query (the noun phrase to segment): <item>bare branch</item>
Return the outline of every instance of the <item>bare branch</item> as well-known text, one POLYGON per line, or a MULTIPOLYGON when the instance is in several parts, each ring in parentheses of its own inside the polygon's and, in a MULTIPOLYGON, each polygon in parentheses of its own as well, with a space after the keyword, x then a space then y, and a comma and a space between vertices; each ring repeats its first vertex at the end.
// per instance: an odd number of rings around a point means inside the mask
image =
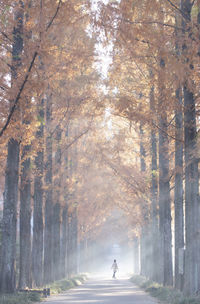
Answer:
POLYGON ((13 41, 8 37, 8 35, 2 31, 0 31, 1 34, 7 39, 11 42, 13 41))
POLYGON ((170 0, 166 0, 169 4, 170 2, 170 5, 176 9, 176 10, 180 12, 183 17, 187 20, 190 21, 189 17, 178 7, 170 0))
POLYGON ((47 32, 49 28, 50 28, 53 22, 57 15, 62 3, 62 0, 59 0, 59 2, 55 13, 48 25, 46 29, 46 33, 47 32))
POLYGON ((90 128, 87 129, 78 136, 74 138, 74 140, 66 146, 66 149, 70 148, 73 144, 77 141, 84 135, 89 132, 90 128))
POLYGON ((149 20, 145 21, 130 21, 129 19, 121 18, 117 18, 120 20, 130 24, 156 24, 161 25, 166 27, 175 28, 173 29, 183 30, 183 28, 179 27, 176 26, 171 24, 159 22, 160 21, 147 21, 149 20))

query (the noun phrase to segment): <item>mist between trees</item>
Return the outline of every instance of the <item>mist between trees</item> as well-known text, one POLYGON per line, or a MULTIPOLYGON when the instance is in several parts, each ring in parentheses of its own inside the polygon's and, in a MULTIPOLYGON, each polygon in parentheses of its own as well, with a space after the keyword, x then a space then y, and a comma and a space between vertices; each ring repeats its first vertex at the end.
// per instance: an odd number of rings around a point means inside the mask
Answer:
POLYGON ((20 1, 3 0, 0 4, 0 63, 1 67, 0 90, 1 98, 0 125, 1 166, 0 187, 2 203, 0 267, 0 292, 13 292, 19 288, 43 286, 55 280, 71 276, 79 271, 98 271, 101 265, 108 267, 112 246, 118 246, 125 260, 125 252, 129 253, 131 272, 138 273, 166 286, 173 286, 188 295, 198 295, 200 288, 200 229, 199 184, 199 103, 200 1, 181 0, 140 0, 102 1, 72 0, 20 1))

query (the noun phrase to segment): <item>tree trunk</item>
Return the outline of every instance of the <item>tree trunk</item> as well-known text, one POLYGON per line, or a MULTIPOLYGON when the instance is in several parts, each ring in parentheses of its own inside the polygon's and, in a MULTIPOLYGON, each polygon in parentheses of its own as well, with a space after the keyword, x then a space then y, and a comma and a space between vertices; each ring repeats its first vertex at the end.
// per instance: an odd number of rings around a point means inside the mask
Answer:
POLYGON ((176 95, 178 103, 177 108, 175 111, 175 125, 176 123, 175 136, 176 139, 175 144, 175 187, 174 194, 175 216, 175 273, 175 288, 182 290, 183 286, 183 273, 181 273, 179 268, 180 264, 179 257, 180 248, 184 249, 184 229, 183 198, 183 142, 182 144, 183 136, 183 125, 182 102, 182 98, 180 95, 180 89, 177 89, 176 95))
POLYGON ((134 274, 138 274, 140 273, 139 256, 139 242, 138 237, 135 237, 133 241, 133 272, 134 274))
MULTIPOLYGON (((16 285, 16 273, 15 269, 16 255, 16 236, 17 214, 18 190, 19 168, 19 142, 15 139, 11 138, 8 143, 8 148, 6 169, 5 174, 5 184, 4 197, 3 210, 2 233, 2 250, 0 282, 0 290, 3 292, 14 292, 16 285)), ((11 78, 12 86, 17 77, 17 73, 18 69, 21 64, 21 56, 23 48, 23 26, 24 6, 22 1, 18 1, 14 14, 14 18, 16 22, 13 32, 12 66, 11 71, 11 78)), ((12 107, 12 101, 11 104, 12 107)))
POLYGON ((187 87, 184 87, 184 104, 185 110, 184 117, 185 149, 185 207, 186 243, 185 271, 185 284, 184 291, 189 295, 194 294, 198 289, 198 269, 199 239, 198 241, 199 235, 198 227, 199 225, 199 200, 198 177, 198 162, 196 158, 193 153, 196 147, 196 122, 195 103, 193 93, 188 90, 187 87))
MULTIPOLYGON (((148 254, 150 250, 150 249, 147 244, 149 243, 148 240, 149 235, 148 230, 149 226, 148 215, 148 206, 147 201, 144 200, 142 203, 143 204, 142 208, 143 220, 143 225, 141 229, 140 246, 140 259, 141 271, 141 275, 148 277, 149 273, 148 274, 149 265, 150 263, 148 254)), ((143 140, 144 138, 144 133, 142 124, 140 124, 140 168, 143 173, 146 171, 146 165, 145 161, 146 153, 143 140)))
MULTIPOLYGON (((69 220, 68 213, 68 195, 69 197, 68 190, 68 178, 69 170, 68 165, 69 167, 68 158, 68 149, 64 151, 63 152, 64 156, 63 160, 64 164, 63 163, 64 169, 64 173, 62 179, 62 188, 64 192, 63 195, 64 199, 63 203, 64 205, 62 213, 62 231, 61 250, 61 272, 63 277, 66 277, 68 274, 67 252, 68 248, 68 218, 69 220)), ((65 132, 65 139, 67 142, 68 135, 68 126, 65 132)))
POLYGON ((46 113, 46 120, 47 132, 48 132, 46 140, 46 166, 45 183, 47 188, 45 192, 45 218, 44 241, 44 284, 47 284, 53 281, 52 272, 52 264, 53 256, 52 252, 53 248, 52 240, 53 242, 52 225, 53 209, 52 186, 52 139, 50 134, 49 134, 51 126, 52 114, 52 105, 51 96, 47 98, 46 113))
POLYGON ((61 242, 61 274, 61 278, 65 278, 66 277, 66 273, 67 263, 66 264, 67 256, 67 222, 68 212, 68 208, 69 207, 65 206, 62 211, 62 225, 61 242))
POLYGON ((169 286, 173 286, 172 263, 172 245, 171 222, 171 207, 170 196, 169 173, 169 155, 168 148, 167 123, 167 117, 165 111, 162 111, 163 113, 160 118, 159 127, 159 187, 159 207, 160 223, 161 245, 162 255, 163 259, 162 264, 163 270, 162 268, 163 274, 163 284, 169 286))
POLYGON ((72 236, 73 238, 72 229, 72 215, 69 216, 68 223, 68 233, 67 244, 68 242, 67 251, 67 272, 69 279, 72 275, 73 271, 73 261, 72 257, 73 253, 73 243, 72 236))
POLYGON ((61 208, 59 203, 57 203, 54 205, 53 212, 53 274, 54 280, 58 280, 61 278, 60 261, 60 249, 61 245, 60 241, 61 235, 61 208))
POLYGON ((73 265, 72 272, 73 274, 77 274, 77 265, 78 243, 78 234, 77 211, 76 207, 75 207, 72 218, 72 250, 72 255, 73 265))
POLYGON ((33 281, 34 285, 39 287, 42 286, 43 280, 43 222, 43 177, 44 155, 44 148, 43 150, 44 141, 43 143, 44 137, 44 100, 42 99, 40 107, 39 115, 41 122, 40 126, 36 134, 36 137, 39 142, 41 147, 36 156, 35 161, 35 166, 34 189, 34 199, 33 222, 33 234, 32 255, 32 273, 33 281))
POLYGON ((16 287, 16 272, 15 268, 16 258, 16 234, 17 212, 18 190, 18 182, 19 160, 19 142, 13 139, 10 139, 8 145, 7 164, 6 166, 5 179, 4 202, 2 228, 2 242, 1 263, 0 286, 2 292, 14 292, 16 287))
MULTIPOLYGON (((159 264, 160 258, 159 237, 159 232, 158 211, 158 188, 157 169, 158 171, 157 162, 157 139, 156 132, 154 128, 154 126, 152 126, 151 133, 151 172, 152 170, 151 179, 151 213, 152 235, 152 273, 151 277, 154 281, 159 282, 159 269, 160 271, 159 264)), ((152 115, 153 118, 155 114, 154 87, 154 86, 151 87, 150 96, 150 108, 152 115)), ((154 123, 154 118, 153 121, 154 123)))
MULTIPOLYGON (((182 52, 185 58, 185 62, 187 70, 187 77, 185 81, 183 90, 184 92, 184 132, 185 142, 184 146, 185 156, 185 232, 186 244, 185 265, 184 288, 184 292, 188 295, 194 294, 199 290, 200 276, 200 269, 199 253, 200 249, 199 230, 200 232, 199 221, 200 216, 199 207, 199 187, 198 166, 198 162, 195 156, 196 142, 197 138, 196 121, 195 99, 190 87, 188 80, 192 71, 192 64, 188 57, 188 42, 185 38, 182 48, 182 52)), ((186 18, 182 18, 183 36, 184 34, 188 40, 188 29, 190 26, 191 12, 193 1, 187 0, 181 0, 181 8, 186 18)))
POLYGON ((55 203, 54 207, 53 226, 53 267, 54 279, 58 280, 59 279, 61 278, 61 268, 60 270, 61 262, 61 251, 60 253, 61 245, 61 206, 60 202, 61 180, 60 174, 61 176, 61 162, 62 164, 61 157, 61 137, 62 133, 60 128, 58 126, 56 133, 56 150, 55 157, 54 184, 54 199, 56 203, 55 203))
POLYGON ((30 157, 27 157, 27 154, 30 153, 30 146, 23 147, 22 158, 21 180, 20 191, 20 267, 19 284, 19 288, 31 287, 31 193, 30 170, 30 157))
POLYGON ((161 264, 161 278, 164 285, 171 286, 173 285, 172 260, 172 244, 171 221, 171 205, 170 194, 169 171, 169 141, 167 133, 168 129, 167 116, 166 111, 164 108, 164 95, 165 87, 164 89, 165 69, 165 63, 163 57, 160 60, 160 65, 161 69, 159 77, 159 86, 160 100, 159 104, 161 112, 159 116, 159 208, 160 228, 160 232, 161 264))
POLYGON ((77 273, 77 219, 76 208, 75 208, 70 216, 68 228, 68 276, 70 277, 75 274, 77 273))
MULTIPOLYGON (((154 125, 156 122, 155 114, 156 108, 155 110, 154 90, 154 86, 152 83, 150 94, 150 110, 151 112, 153 125, 151 131, 151 208, 150 212, 151 218, 151 229, 152 251, 152 268, 151 279, 157 282, 161 281, 160 280, 159 275, 160 269, 159 264, 160 266, 160 257, 161 251, 160 253, 159 238, 159 232, 158 209, 158 177, 157 154, 157 138, 156 131, 154 125)), ((153 82, 153 76, 151 72, 150 73, 150 77, 153 82)))

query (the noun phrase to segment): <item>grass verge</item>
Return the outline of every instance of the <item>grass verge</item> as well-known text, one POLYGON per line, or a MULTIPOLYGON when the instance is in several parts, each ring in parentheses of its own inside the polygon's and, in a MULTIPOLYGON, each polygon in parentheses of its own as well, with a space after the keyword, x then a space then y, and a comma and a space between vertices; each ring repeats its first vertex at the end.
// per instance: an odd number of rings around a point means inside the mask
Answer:
MULTIPOLYGON (((24 293, 16 292, 18 293, 10 294, 0 294, 0 304, 33 304, 33 303, 42 301, 43 297, 38 293, 24 293)), ((56 281, 48 286, 51 290, 51 294, 57 294, 80 285, 88 278, 85 274, 81 274, 69 279, 64 279, 57 281, 56 281)))
POLYGON ((130 281, 142 288, 152 296, 164 303, 171 304, 200 304, 200 298, 188 298, 184 297, 183 293, 170 287, 165 287, 159 284, 147 279, 144 277, 137 275, 135 275, 131 277, 130 281))
POLYGON ((87 279, 87 276, 85 274, 81 274, 76 276, 75 276, 69 279, 64 279, 57 281, 47 286, 48 287, 50 288, 51 292, 51 294, 57 294, 80 285, 87 279))
POLYGON ((40 294, 32 293, 27 294, 21 293, 16 293, 14 294, 8 294, 0 295, 0 304, 30 304, 34 302, 40 302, 41 300, 41 296, 40 294))

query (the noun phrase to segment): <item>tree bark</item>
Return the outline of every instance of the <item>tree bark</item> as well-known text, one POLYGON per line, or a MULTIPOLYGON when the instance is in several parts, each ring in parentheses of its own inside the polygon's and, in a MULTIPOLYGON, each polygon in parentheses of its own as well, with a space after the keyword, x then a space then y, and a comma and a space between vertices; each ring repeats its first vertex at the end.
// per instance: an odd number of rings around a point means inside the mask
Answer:
POLYGON ((67 251, 67 276, 70 278, 72 276, 73 270, 73 262, 72 257, 73 253, 73 249, 72 232, 72 215, 68 215, 68 233, 67 244, 68 242, 67 251))
POLYGON ((160 118, 159 128, 160 126, 159 135, 159 205, 160 227, 162 256, 163 258, 162 265, 163 269, 163 285, 173 286, 172 265, 172 245, 171 222, 171 207, 170 196, 169 173, 169 157, 168 146, 167 127, 167 119, 166 114, 163 110, 163 114, 160 118))
POLYGON ((184 90, 184 105, 185 109, 184 118, 185 149, 185 204, 186 246, 185 269, 185 274, 184 291, 189 295, 194 294, 198 289, 198 278, 199 274, 198 270, 199 240, 198 241, 199 235, 199 197, 198 174, 198 162, 196 158, 193 153, 196 147, 196 120, 195 103, 193 93, 189 91, 185 85, 184 90))
MULTIPOLYGON (((148 231, 149 227, 148 210, 148 204, 146 200, 143 200, 142 204, 143 204, 142 208, 143 220, 143 225, 141 229, 140 246, 140 259, 141 271, 141 275, 148 277, 149 275, 150 256, 149 254, 151 249, 148 247, 149 241, 148 242, 149 235, 148 231)), ((140 169, 143 174, 146 170, 146 163, 145 161, 146 153, 144 145, 144 133, 142 124, 140 122, 140 169)))
POLYGON ((22 156, 21 182, 20 189, 20 267, 19 284, 19 288, 31 287, 31 211, 32 213, 31 206, 31 192, 30 169, 30 157, 27 157, 27 154, 30 153, 30 146, 23 147, 22 156))
POLYGON ((53 253, 52 255, 53 246, 52 242, 53 240, 52 227, 53 209, 52 186, 52 139, 50 134, 52 117, 52 103, 51 96, 49 96, 48 98, 47 96, 46 115, 46 125, 47 129, 46 148, 45 182, 46 188, 47 188, 45 192, 45 217, 44 240, 44 284, 47 284, 53 281, 52 273, 53 253))
POLYGON ((68 231, 67 230, 68 212, 68 208, 69 207, 65 206, 62 211, 62 225, 61 242, 61 277, 64 278, 66 277, 67 259, 67 235, 68 231))
POLYGON ((61 245, 60 241, 61 235, 61 207, 59 203, 57 203, 54 205, 53 212, 53 274, 54 280, 58 280, 61 278, 60 261, 60 249, 61 245))
POLYGON ((77 210, 75 206, 72 218, 72 248, 73 248, 72 252, 73 266, 72 270, 73 274, 77 274, 77 261, 78 255, 77 257, 78 251, 78 229, 77 214, 77 210))
POLYGON ((61 278, 61 251, 60 253, 61 247, 61 202, 60 204, 61 179, 60 174, 61 176, 61 163, 62 165, 61 156, 61 138, 62 132, 60 128, 58 126, 56 133, 56 150, 55 157, 54 184, 54 197, 55 203, 53 211, 54 214, 53 219, 53 267, 54 279, 56 279, 57 280, 61 278))
POLYGON ((140 269, 139 264, 139 242, 138 237, 135 237, 133 240, 133 273, 135 274, 139 274, 140 272, 139 267, 140 269))
POLYGON ((44 227, 43 222, 43 178, 44 156, 44 125, 44 99, 41 100, 40 108, 39 112, 40 126, 36 134, 36 137, 41 146, 35 158, 35 166, 34 189, 34 199, 33 222, 33 234, 32 255, 32 273, 33 281, 34 285, 38 287, 42 286, 43 280, 43 232, 44 227))
POLYGON ((193 63, 189 60, 188 55, 189 42, 188 31, 190 27, 191 15, 191 10, 194 2, 189 0, 181 0, 181 8, 186 18, 182 18, 183 35, 185 35, 184 43, 182 47, 182 52, 185 59, 186 68, 187 68, 186 78, 183 89, 184 97, 184 132, 185 172, 185 239, 186 245, 185 264, 184 287, 184 292, 188 295, 193 295, 199 290, 200 276, 200 262, 199 258, 200 246, 199 233, 200 229, 199 222, 200 215, 199 208, 199 185, 198 166, 198 162, 195 156, 195 151, 197 142, 196 116, 195 98, 188 82, 193 68, 193 63))
POLYGON ((18 182, 19 160, 19 142, 13 139, 10 139, 8 145, 7 163, 6 167, 5 178, 4 203, 3 210, 2 233, 1 262, 0 287, 2 292, 14 292, 16 287, 16 271, 15 267, 16 261, 16 235, 17 213, 18 189, 18 182))
MULTIPOLYGON (((18 190, 19 168, 19 143, 15 138, 10 138, 8 144, 8 148, 6 169, 5 174, 5 184, 4 197, 3 210, 2 233, 2 246, 0 284, 0 290, 3 292, 14 292, 16 287, 16 273, 15 269, 16 257, 16 236, 17 214, 18 190)), ((21 64, 21 56, 23 48, 23 26, 24 8, 23 1, 18 1, 14 13, 14 18, 16 22, 13 32, 12 66, 11 71, 11 81, 12 86, 17 77, 17 71, 21 64)), ((11 106, 12 108, 12 101, 11 106)))
POLYGON ((180 95, 180 89, 177 89, 176 94, 177 99, 178 103, 177 108, 175 111, 175 139, 176 137, 175 146, 175 187, 174 194, 175 216, 175 273, 175 288, 182 290, 183 286, 183 274, 180 273, 179 268, 180 263, 179 258, 179 254, 180 248, 184 249, 184 224, 183 201, 183 141, 182 143, 183 137, 183 123, 182 102, 182 98, 180 95))
POLYGON ((159 104, 160 108, 159 121, 159 205, 160 233, 161 262, 161 278, 164 285, 171 286, 173 285, 172 260, 172 244, 171 221, 171 203, 170 194, 169 171, 169 146, 168 131, 167 114, 164 108, 164 94, 165 88, 163 87, 164 83, 165 73, 165 63, 163 58, 161 58, 160 63, 161 71, 159 79, 159 95, 160 100, 159 104))
MULTIPOLYGON (((152 235, 152 275, 151 277, 154 281, 159 282, 159 270, 160 270, 159 266, 160 256, 159 237, 159 231, 158 210, 158 181, 157 174, 158 170, 157 161, 157 139, 156 132, 153 126, 152 125, 151 134, 151 188, 151 213, 152 235)), ((152 116, 152 118, 155 114, 154 88, 154 86, 153 85, 152 85, 150 93, 150 108, 152 116)), ((155 118, 153 118, 153 122, 155 122, 154 119, 155 118)))

